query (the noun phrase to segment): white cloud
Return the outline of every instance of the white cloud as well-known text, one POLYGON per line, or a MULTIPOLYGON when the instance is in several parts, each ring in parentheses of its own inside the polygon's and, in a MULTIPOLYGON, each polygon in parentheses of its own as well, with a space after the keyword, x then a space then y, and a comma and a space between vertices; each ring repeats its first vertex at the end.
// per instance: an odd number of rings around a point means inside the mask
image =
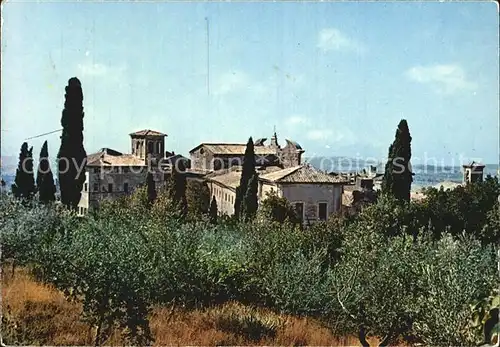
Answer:
POLYGON ((330 130, 324 129, 313 129, 311 130, 310 130, 306 133, 306 137, 311 140, 325 140, 330 139, 333 134, 334 133, 330 130))
POLYGON ((102 64, 94 63, 96 64, 78 64, 78 66, 77 67, 81 75, 86 76, 101 76, 106 74, 108 70, 107 66, 106 66, 102 64))
POLYGON ((358 140, 352 131, 348 128, 344 126, 333 126, 325 129, 323 128, 309 128, 305 133, 306 138, 312 141, 322 141, 325 145, 326 148, 332 148, 340 143, 343 145, 351 145, 355 144, 358 140))
POLYGON ((77 65, 77 70, 79 71, 79 75, 83 77, 89 76, 92 77, 103 76, 107 76, 116 77, 122 73, 126 70, 126 66, 122 64, 123 65, 115 66, 111 67, 104 64, 98 63, 81 63, 77 65))
POLYGON ((409 79, 419 83, 430 85, 437 93, 446 94, 452 94, 460 91, 469 90, 475 90, 478 86, 473 82, 469 81, 466 76, 464 69, 460 65, 454 64, 436 64, 438 65, 422 66, 415 66, 406 71, 406 75, 409 79))
POLYGON ((356 51, 360 53, 364 51, 365 47, 361 43, 354 39, 347 36, 341 32, 337 29, 333 28, 325 28, 320 31, 318 36, 318 40, 317 47, 325 51, 330 51, 334 50, 339 51, 346 51, 344 50, 356 51))
POLYGON ((309 120, 306 118, 302 116, 298 115, 294 115, 290 117, 285 121, 287 125, 293 126, 297 126, 304 125, 309 123, 309 120))
POLYGON ((244 90, 256 92, 261 93, 266 92, 267 89, 265 85, 259 82, 253 80, 249 75, 242 71, 233 70, 225 73, 215 78, 213 90, 213 94, 219 96, 229 94, 238 91, 244 90))

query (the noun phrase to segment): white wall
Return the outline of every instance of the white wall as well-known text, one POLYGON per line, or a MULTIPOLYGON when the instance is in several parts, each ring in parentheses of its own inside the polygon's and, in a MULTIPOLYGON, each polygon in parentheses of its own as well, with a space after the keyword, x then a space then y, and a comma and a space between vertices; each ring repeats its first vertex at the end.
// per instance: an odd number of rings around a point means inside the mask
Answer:
POLYGON ((267 193, 271 193, 272 192, 277 193, 278 196, 281 197, 283 196, 283 193, 281 189, 277 185, 273 183, 269 183, 261 181, 260 180, 259 191, 259 200, 261 199, 265 199, 267 195, 267 193))
POLYGON ((236 194, 235 191, 215 182, 211 181, 209 182, 210 196, 210 201, 214 195, 217 203, 217 207, 219 215, 234 215, 234 202, 236 198, 236 194))
POLYGON ((303 202, 304 206, 305 216, 315 221, 318 217, 318 204, 325 201, 328 205, 327 212, 328 216, 339 211, 341 207, 342 191, 342 186, 334 184, 284 184, 281 188, 284 197, 292 204, 296 202, 303 202))
POLYGON ((78 206, 78 214, 82 215, 88 212, 89 206, 89 173, 85 171, 85 180, 81 194, 81 197, 78 206))

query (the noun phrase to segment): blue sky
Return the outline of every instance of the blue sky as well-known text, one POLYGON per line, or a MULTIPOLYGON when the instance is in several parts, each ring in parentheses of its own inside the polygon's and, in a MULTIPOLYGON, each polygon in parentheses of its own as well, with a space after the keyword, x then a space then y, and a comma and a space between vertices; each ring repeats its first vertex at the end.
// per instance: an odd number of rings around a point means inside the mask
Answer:
MULTIPOLYGON (((85 116, 85 146, 88 154, 106 146, 129 153, 129 132, 149 128, 167 133, 166 149, 185 154, 201 142, 245 142, 249 136, 271 137, 274 124, 283 145, 285 137, 295 140, 305 148, 306 155, 363 156, 385 157, 400 118, 407 118, 413 139, 412 148, 414 158, 434 157, 449 162, 462 156, 492 163, 498 162, 499 132, 498 10, 495 2, 419 3, 388 2, 272 3, 208 3, 204 2, 174 3, 33 3, 10 1, 2 6, 2 62, 1 143, 3 156, 17 156, 24 138, 58 129, 64 101, 64 89, 70 77, 77 76, 83 85, 85 116), (210 22, 209 59, 207 63, 206 17, 210 22)), ((49 141, 49 154, 55 158, 60 142, 58 133, 29 141, 37 157, 44 139, 49 141)))

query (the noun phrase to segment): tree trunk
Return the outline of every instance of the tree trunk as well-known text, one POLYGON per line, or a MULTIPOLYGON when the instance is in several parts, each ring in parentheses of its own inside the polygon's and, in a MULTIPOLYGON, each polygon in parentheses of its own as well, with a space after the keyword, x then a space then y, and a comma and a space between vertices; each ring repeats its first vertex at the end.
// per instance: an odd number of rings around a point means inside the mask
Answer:
POLYGON ((12 262, 11 277, 11 281, 14 277, 15 273, 15 259, 14 258, 12 262))
POLYGON ((388 346, 390 341, 392 338, 392 333, 389 333, 386 337, 382 339, 383 340, 379 343, 379 347, 384 347, 388 346))
POLYGON ((359 329, 359 340, 362 346, 363 347, 370 347, 370 345, 366 339, 366 332, 364 327, 362 325, 359 329))
POLYGON ((97 328, 95 340, 94 347, 98 347, 100 344, 100 338, 103 321, 102 318, 99 321, 97 328))

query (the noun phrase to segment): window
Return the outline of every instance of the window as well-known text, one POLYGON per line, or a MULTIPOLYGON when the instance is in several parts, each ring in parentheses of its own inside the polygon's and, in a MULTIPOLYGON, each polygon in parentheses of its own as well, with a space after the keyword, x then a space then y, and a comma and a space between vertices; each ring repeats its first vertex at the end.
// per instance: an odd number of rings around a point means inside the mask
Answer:
POLYGON ((320 202, 318 205, 318 214, 319 220, 327 221, 327 208, 328 204, 324 202, 320 202))
POLYGON ((113 192, 113 185, 114 184, 110 183, 108 185, 108 191, 109 193, 113 192))
POLYGON ((157 142, 157 149, 156 153, 160 154, 162 152, 161 149, 161 142, 157 142))
POLYGON ((97 183, 94 183, 93 186, 93 191, 98 192, 99 191, 99 187, 97 183))
POLYGON ((84 191, 87 192, 88 190, 88 183, 85 183, 84 186, 84 191))
POLYGON ((148 154, 152 154, 154 149, 153 146, 154 146, 153 142, 149 142, 148 145, 148 154))
POLYGON ((98 167, 94 167, 93 170, 94 173, 99 173, 99 168, 98 167))
POLYGON ((125 193, 128 193, 129 189, 128 183, 124 183, 123 189, 125 193))
POLYGON ((298 202, 294 204, 295 210, 298 217, 302 222, 303 219, 304 207, 304 203, 300 202, 298 202))

